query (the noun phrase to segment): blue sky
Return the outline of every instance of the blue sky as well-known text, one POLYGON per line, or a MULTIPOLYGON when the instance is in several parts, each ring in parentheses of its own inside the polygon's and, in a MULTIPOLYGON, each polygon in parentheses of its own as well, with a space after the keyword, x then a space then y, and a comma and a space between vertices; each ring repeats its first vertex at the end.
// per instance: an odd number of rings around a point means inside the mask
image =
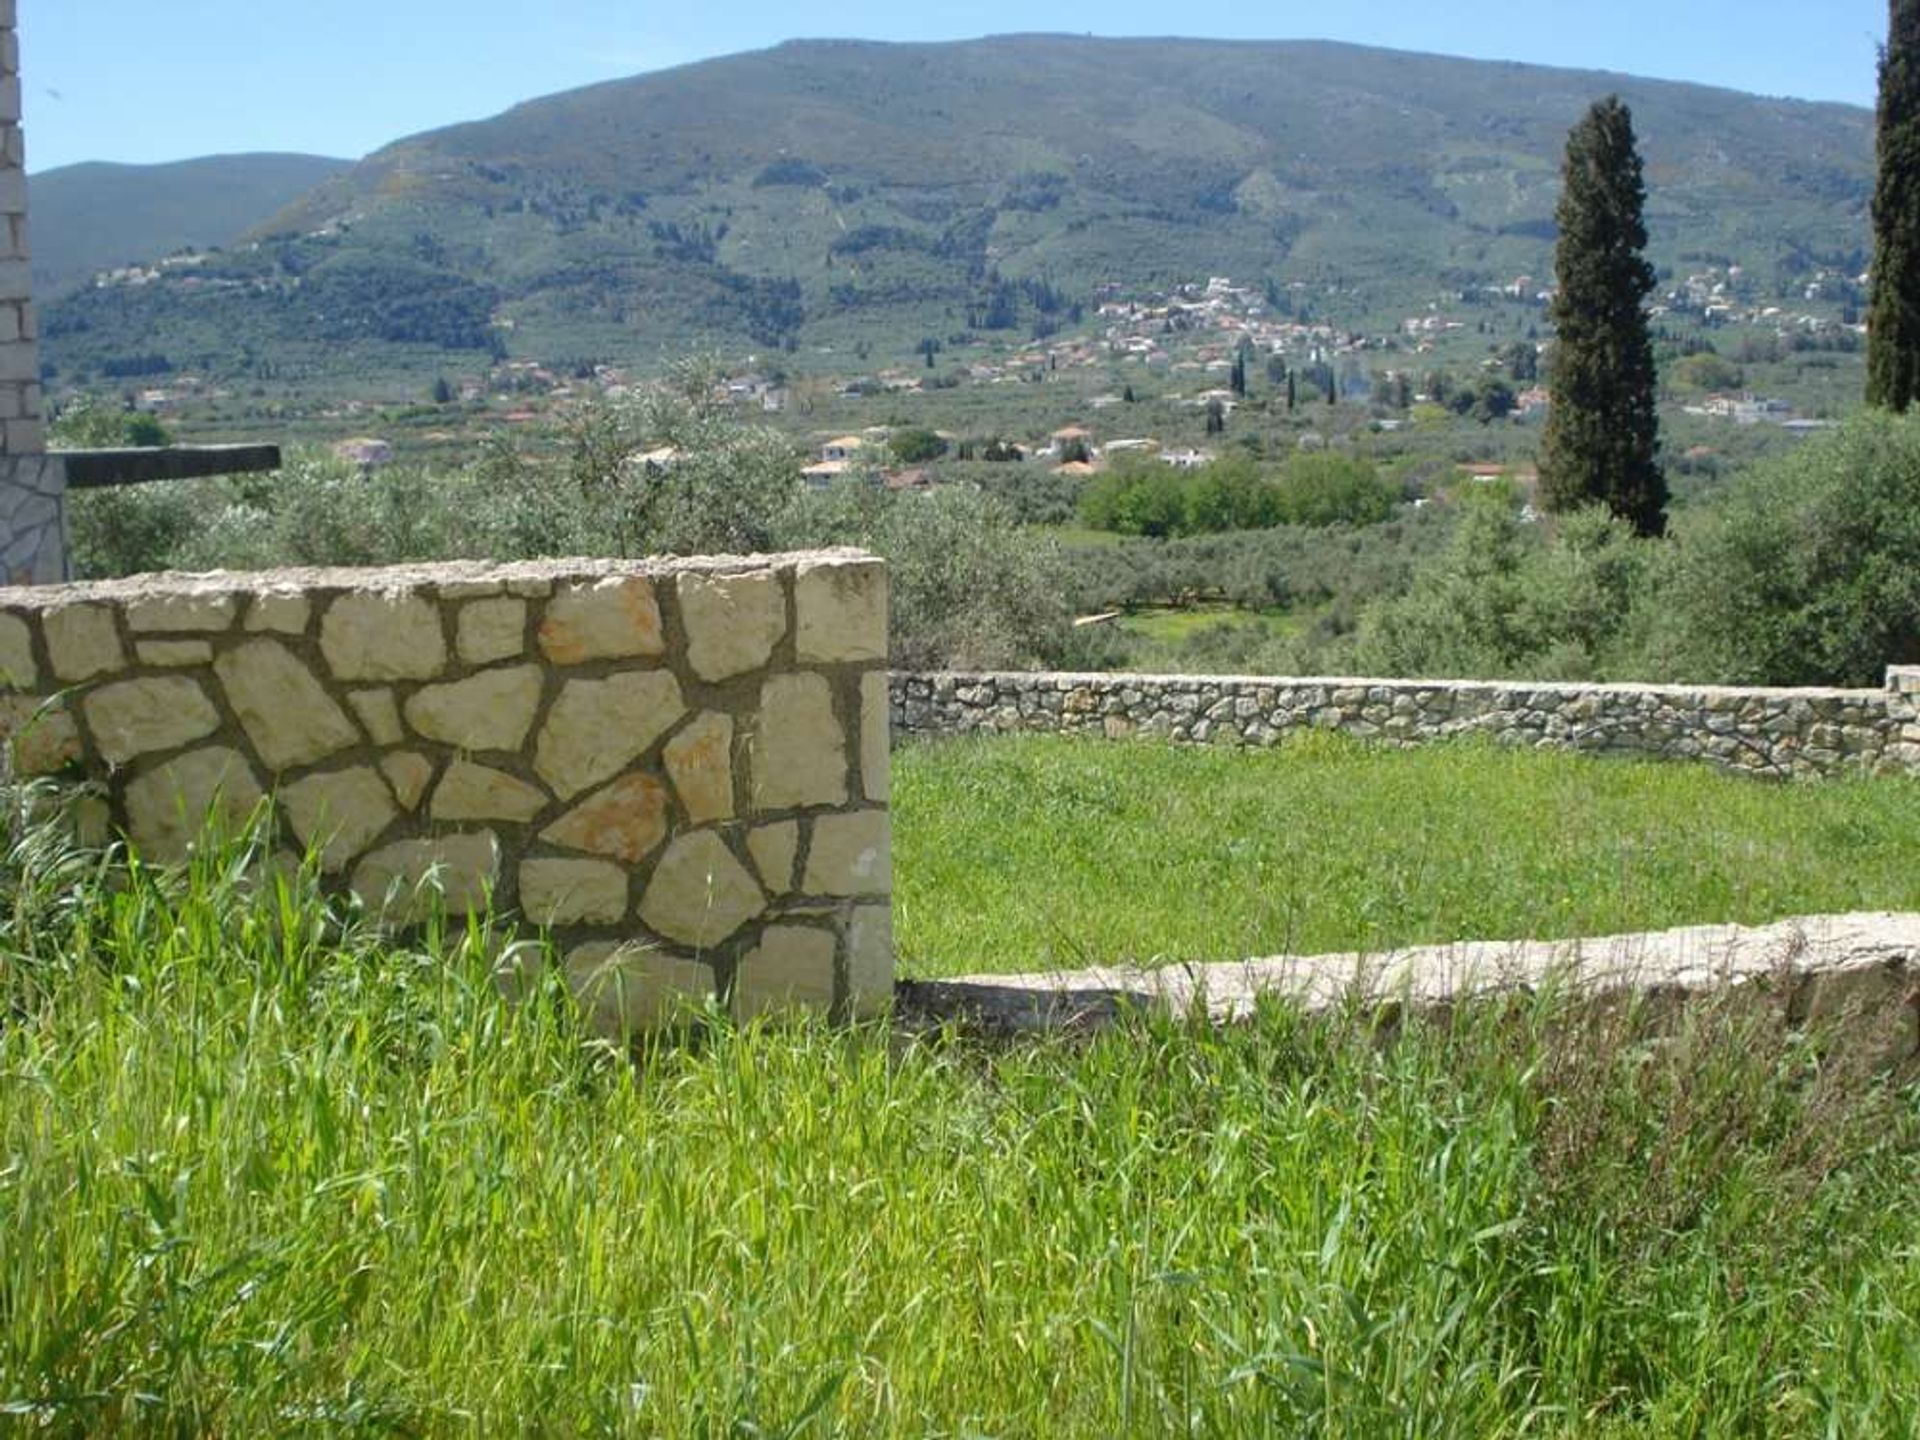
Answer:
POLYGON ((34 171, 87 159, 149 162, 247 150, 294 150, 356 157, 406 134, 496 113, 519 99, 803 36, 928 40, 1034 30, 1111 35, 1191 34, 1227 38, 1325 38, 1415 50, 1612 70, 1727 86, 1767 94, 1872 104, 1876 48, 1886 33, 1886 0, 1527 0, 1498 4, 1450 4, 1440 0, 1358 0, 1354 3, 1225 3, 1199 9, 1119 0, 1012 3, 1008 0, 933 0, 797 5, 751 0, 664 5, 643 0, 20 0, 29 164, 34 171))

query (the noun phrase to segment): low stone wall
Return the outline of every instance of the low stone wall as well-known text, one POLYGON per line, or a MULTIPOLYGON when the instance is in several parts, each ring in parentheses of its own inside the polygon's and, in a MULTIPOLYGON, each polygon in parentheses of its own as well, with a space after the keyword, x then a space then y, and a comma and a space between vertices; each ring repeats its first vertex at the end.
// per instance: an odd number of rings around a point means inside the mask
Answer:
POLYGON ((1797 778, 1856 772, 1920 772, 1920 668, 1895 668, 1884 690, 1786 689, 1359 679, 1031 673, 897 674, 892 681, 893 724, 897 734, 929 736, 979 733, 1054 732, 1121 738, 1146 734, 1195 743, 1267 746, 1300 729, 1326 729, 1402 745, 1473 732, 1506 743, 1701 761, 1745 773, 1797 778))
POLYGON ((1155 1011, 1180 1017, 1202 1014, 1219 1023, 1246 1022, 1263 1001, 1283 1001, 1310 1013, 1363 1005, 1389 1022, 1405 1009, 1433 1014, 1494 996, 1555 991, 1566 997, 1599 998, 1637 993, 1657 1012, 1684 1001, 1750 987, 1770 995, 1789 1025, 1819 1027, 1879 1068, 1907 1065, 1920 1055, 1920 913, 1869 912, 1794 918, 1762 926, 1710 925, 1647 933, 1555 940, 1472 941, 1363 953, 1270 957, 1230 963, 1171 964, 1147 970, 1129 967, 902 982, 896 1014, 909 1027, 936 1028, 956 1024, 1000 1035, 1100 1028, 1126 1016, 1155 1011))
POLYGON ((688 996, 727 993, 742 1016, 794 1003, 851 1015, 881 1009, 891 997, 886 578, 881 562, 854 550, 777 557, 634 563, 578 562, 167 576, 0 592, 0 717, 17 771, 90 778, 79 812, 90 829, 119 828, 147 859, 173 863, 188 854, 209 814, 240 824, 268 797, 285 846, 316 850, 325 873, 400 924, 417 922, 439 892, 455 913, 484 903, 552 928, 573 984, 606 1032, 645 1029, 688 996))

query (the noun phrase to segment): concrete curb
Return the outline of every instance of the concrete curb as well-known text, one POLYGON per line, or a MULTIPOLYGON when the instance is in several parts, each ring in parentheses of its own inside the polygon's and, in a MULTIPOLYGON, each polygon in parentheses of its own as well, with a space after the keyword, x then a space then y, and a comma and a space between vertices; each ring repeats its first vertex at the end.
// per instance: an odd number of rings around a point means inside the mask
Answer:
POLYGON ((1588 997, 1633 991, 1671 999, 1764 982, 1785 996, 1788 1018, 1800 1022, 1858 1016, 1892 1027, 1890 1062, 1920 1053, 1920 912, 1869 912, 1794 918, 1759 927, 1719 925, 1556 941, 1480 941, 1408 948, 1375 954, 1357 952, 1141 969, 1128 967, 899 983, 895 1013, 904 1023, 934 1026, 949 1022, 995 1034, 1094 1030, 1134 1011, 1205 1015, 1223 1023, 1245 1021, 1263 997, 1290 1001, 1311 1012, 1359 1003, 1441 1010, 1466 1000, 1557 987, 1588 997))

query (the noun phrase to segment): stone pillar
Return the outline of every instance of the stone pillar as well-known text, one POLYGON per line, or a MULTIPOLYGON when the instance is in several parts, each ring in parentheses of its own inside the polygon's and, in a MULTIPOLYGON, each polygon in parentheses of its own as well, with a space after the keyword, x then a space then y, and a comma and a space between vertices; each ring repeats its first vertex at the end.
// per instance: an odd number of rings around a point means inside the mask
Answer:
POLYGON ((1896 729, 1890 738, 1889 754, 1896 765, 1920 775, 1920 666, 1890 667, 1887 676, 1889 714, 1896 729))
POLYGON ((15 0, 0 0, 0 581, 9 584, 57 583, 67 579, 64 515, 65 463, 46 452, 36 326, 31 299, 27 193, 21 120, 21 87, 15 0))

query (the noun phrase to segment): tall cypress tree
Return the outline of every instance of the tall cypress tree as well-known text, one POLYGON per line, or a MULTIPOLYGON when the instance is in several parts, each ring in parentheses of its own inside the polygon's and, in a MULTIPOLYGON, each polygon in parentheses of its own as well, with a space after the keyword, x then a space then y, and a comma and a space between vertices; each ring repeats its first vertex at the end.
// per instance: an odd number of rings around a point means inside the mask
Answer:
POLYGON ((1647 536, 1664 533, 1667 486, 1659 464, 1653 352, 1643 303, 1655 284, 1653 270, 1642 253, 1646 244, 1643 170, 1628 108, 1614 95, 1596 103, 1569 134, 1558 210, 1557 291, 1550 313, 1558 332, 1552 367, 1552 401, 1541 452, 1541 491, 1548 509, 1563 511, 1599 501, 1647 536))
POLYGON ((1880 58, 1877 139, 1878 172, 1873 202, 1874 252, 1867 361, 1867 401, 1871 405, 1904 412, 1920 395, 1920 0, 1890 0, 1888 40, 1880 58))

